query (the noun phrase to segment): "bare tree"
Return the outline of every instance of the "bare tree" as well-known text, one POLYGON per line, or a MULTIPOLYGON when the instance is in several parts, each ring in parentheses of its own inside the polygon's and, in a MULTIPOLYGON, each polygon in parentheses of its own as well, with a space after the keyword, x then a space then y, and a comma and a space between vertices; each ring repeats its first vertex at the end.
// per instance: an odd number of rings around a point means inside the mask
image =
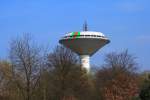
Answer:
POLYGON ((91 95, 90 91, 91 87, 91 85, 88 79, 88 77, 85 70, 83 70, 80 66, 80 61, 77 55, 71 51, 72 50, 66 48, 62 46, 57 46, 55 50, 51 53, 49 54, 48 59, 48 66, 50 67, 51 79, 51 91, 53 91, 53 99, 60 100, 91 100, 90 95, 91 95))
POLYGON ((11 74, 11 70, 10 63, 7 61, 3 61, 5 60, 1 61, 0 62, 0 100, 9 100, 10 96, 10 92, 8 88, 9 88, 10 82, 12 77, 11 74))
POLYGON ((127 52, 129 51, 127 50, 124 51, 120 53, 113 52, 106 55, 105 59, 105 63, 104 66, 107 67, 105 66, 111 67, 115 72, 115 69, 120 69, 120 71, 122 71, 130 73, 130 72, 133 73, 136 71, 138 64, 136 62, 136 57, 135 57, 127 52))
POLYGON ((136 74, 137 62, 136 64, 135 57, 134 57, 127 52, 129 51, 123 51, 125 52, 118 53, 114 52, 106 55, 105 62, 105 64, 101 67, 103 68, 99 70, 96 75, 96 85, 99 92, 97 93, 101 93, 102 98, 100 99, 109 100, 130 100, 133 98, 131 97, 137 96, 139 91, 138 84, 138 78, 136 74))
POLYGON ((31 41, 31 37, 27 34, 26 34, 21 38, 17 38, 11 41, 10 48, 10 59, 12 66, 13 77, 14 81, 19 89, 20 92, 25 100, 31 100, 32 98, 33 92, 38 82, 40 75, 40 70, 42 63, 41 48, 39 48, 36 44, 31 41))

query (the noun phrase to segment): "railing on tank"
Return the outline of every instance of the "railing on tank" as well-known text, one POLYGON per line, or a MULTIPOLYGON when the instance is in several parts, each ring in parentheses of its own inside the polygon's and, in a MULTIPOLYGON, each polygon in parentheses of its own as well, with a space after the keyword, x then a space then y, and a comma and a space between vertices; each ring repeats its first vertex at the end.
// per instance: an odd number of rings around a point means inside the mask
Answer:
MULTIPOLYGON (((80 35, 77 37, 74 38, 106 38, 104 36, 96 35, 80 35)), ((71 39, 75 36, 64 36, 63 39, 71 39)))

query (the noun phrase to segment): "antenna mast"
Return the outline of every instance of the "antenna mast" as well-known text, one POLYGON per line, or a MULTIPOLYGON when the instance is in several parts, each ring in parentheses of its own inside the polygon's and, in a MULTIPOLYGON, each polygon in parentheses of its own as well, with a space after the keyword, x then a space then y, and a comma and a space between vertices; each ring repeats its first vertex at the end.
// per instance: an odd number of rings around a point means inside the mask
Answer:
POLYGON ((88 26, 86 20, 85 23, 83 25, 83 31, 88 31, 88 26))

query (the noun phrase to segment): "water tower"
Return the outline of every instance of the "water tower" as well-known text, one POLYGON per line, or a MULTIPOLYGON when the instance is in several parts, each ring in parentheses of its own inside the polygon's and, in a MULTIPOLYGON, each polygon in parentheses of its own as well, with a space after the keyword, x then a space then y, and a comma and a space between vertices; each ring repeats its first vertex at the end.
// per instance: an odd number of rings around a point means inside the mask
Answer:
POLYGON ((110 41, 103 33, 99 32, 92 31, 88 31, 86 22, 83 27, 83 31, 79 32, 73 32, 65 34, 66 35, 62 37, 59 41, 59 43, 64 45, 66 47, 70 49, 79 55, 81 59, 81 63, 82 67, 86 69, 89 73, 90 69, 90 57, 95 53, 101 48, 105 45, 109 43, 110 41))

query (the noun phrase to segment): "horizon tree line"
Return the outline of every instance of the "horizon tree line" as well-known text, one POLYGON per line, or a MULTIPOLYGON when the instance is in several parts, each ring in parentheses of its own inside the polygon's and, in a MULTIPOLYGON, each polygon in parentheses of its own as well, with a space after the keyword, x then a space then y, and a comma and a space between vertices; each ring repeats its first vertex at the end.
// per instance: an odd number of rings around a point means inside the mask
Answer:
POLYGON ((10 44, 9 51, 9 60, 0 60, 0 100, 150 100, 150 76, 148 72, 148 74, 137 72, 138 65, 135 57, 126 50, 122 52, 114 52, 106 54, 103 64, 98 66, 93 72, 87 73, 85 69, 81 68, 79 56, 75 53, 61 45, 56 46, 56 48, 50 53, 41 46, 34 42, 30 36, 26 34, 21 37, 13 39, 10 44))

